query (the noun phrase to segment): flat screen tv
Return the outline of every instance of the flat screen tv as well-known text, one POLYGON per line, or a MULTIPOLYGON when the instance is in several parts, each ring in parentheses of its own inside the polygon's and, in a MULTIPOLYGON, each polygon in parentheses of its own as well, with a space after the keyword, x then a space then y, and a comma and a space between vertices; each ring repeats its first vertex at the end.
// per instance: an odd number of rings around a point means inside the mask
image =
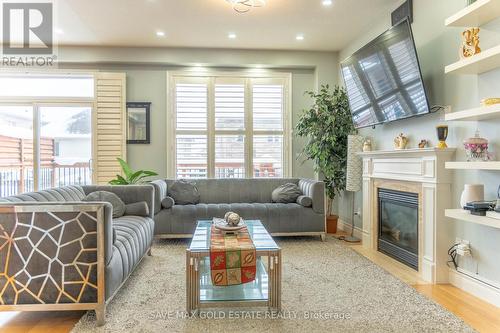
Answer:
POLYGON ((381 35, 359 50, 341 63, 342 72, 354 122, 356 128, 366 127, 412 117, 429 113, 430 109, 421 73, 414 41, 410 24, 408 20, 404 20, 381 35))

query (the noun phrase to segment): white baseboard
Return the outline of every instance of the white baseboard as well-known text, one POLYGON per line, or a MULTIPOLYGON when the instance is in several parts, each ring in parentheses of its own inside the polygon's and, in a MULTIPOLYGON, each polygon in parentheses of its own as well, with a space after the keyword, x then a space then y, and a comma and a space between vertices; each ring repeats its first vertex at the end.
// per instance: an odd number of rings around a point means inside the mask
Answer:
POLYGON ((468 275, 457 271, 453 269, 450 269, 449 274, 449 282, 456 287, 465 291, 485 301, 498 307, 500 307, 500 289, 483 282, 468 275))
MULTIPOLYGON (((350 233, 352 228, 351 223, 350 223, 339 218, 338 223, 338 229, 343 231, 346 232, 350 233)), ((357 227, 355 227, 354 232, 354 236, 360 239, 363 239, 363 232, 361 228, 357 227)))

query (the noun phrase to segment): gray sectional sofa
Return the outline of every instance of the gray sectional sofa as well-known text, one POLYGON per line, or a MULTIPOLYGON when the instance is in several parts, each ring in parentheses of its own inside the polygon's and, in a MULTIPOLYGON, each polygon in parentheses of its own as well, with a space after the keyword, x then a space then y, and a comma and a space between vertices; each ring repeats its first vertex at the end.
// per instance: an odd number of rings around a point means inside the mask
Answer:
MULTIPOLYGON (((0 307, 7 307, 12 310, 21 309, 25 306, 37 305, 48 310, 96 310, 98 323, 102 324, 104 319, 105 303, 112 298, 151 247, 153 238, 154 191, 152 185, 142 186, 71 186, 18 195, 12 197, 0 198, 0 238, 11 239, 15 245, 7 257, 7 252, 0 250, 0 271, 16 277, 20 284, 14 289, 8 287, 3 295, 0 307), (144 209, 143 216, 125 216, 113 218, 113 209, 110 203, 83 201, 87 194, 95 191, 107 191, 115 193, 126 204, 145 202, 149 209, 144 209)), ((7 283, 0 273, 0 284, 7 283)))
POLYGON ((259 219, 270 233, 274 235, 317 235, 324 238, 326 232, 325 227, 325 188, 323 182, 306 179, 206 179, 194 181, 200 195, 200 203, 189 205, 174 205, 169 208, 162 208, 161 201, 168 196, 169 188, 176 180, 170 179, 152 181, 152 184, 155 188, 155 234, 164 237, 190 237, 194 232, 197 220, 210 219, 214 217, 223 217, 226 212, 233 211, 239 214, 245 219, 259 219), (277 187, 287 183, 296 183, 305 195, 312 198, 312 207, 304 207, 297 203, 291 203, 285 204, 272 202, 272 193, 277 187))

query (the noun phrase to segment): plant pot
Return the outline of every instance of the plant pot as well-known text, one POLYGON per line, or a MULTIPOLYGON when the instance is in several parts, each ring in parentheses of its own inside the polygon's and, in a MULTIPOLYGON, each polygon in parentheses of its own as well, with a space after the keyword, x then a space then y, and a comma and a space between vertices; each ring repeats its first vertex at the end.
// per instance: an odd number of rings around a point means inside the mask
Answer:
POLYGON ((328 216, 327 217, 327 233, 329 234, 333 234, 337 233, 337 229, 338 217, 337 215, 330 215, 328 216))

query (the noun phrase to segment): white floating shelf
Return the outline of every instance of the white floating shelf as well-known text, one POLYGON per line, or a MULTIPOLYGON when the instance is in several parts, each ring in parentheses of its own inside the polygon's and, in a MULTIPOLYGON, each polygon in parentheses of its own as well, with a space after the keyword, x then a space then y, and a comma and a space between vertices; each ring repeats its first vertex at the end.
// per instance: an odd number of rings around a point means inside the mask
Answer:
POLYGON ((500 229, 500 220, 486 216, 479 216, 473 215, 469 212, 462 209, 446 209, 445 212, 445 216, 451 218, 459 220, 465 221, 490 227, 500 229))
POLYGON ((496 161, 491 161, 489 162, 446 162, 446 169, 454 169, 475 170, 485 170, 500 171, 500 162, 496 161))
POLYGON ((492 105, 491 106, 481 107, 460 111, 447 113, 445 116, 445 120, 450 121, 474 121, 489 120, 497 118, 500 119, 500 104, 492 105))
POLYGON ((449 65, 445 67, 445 73, 447 74, 451 73, 456 74, 481 74, 500 67, 500 45, 499 45, 486 50, 485 50, 480 53, 468 58, 463 59, 459 61, 449 65))
POLYGON ((474 3, 461 10, 457 13, 453 15, 445 20, 445 26, 466 27, 478 27, 500 16, 500 1, 496 0, 479 0, 474 3))

